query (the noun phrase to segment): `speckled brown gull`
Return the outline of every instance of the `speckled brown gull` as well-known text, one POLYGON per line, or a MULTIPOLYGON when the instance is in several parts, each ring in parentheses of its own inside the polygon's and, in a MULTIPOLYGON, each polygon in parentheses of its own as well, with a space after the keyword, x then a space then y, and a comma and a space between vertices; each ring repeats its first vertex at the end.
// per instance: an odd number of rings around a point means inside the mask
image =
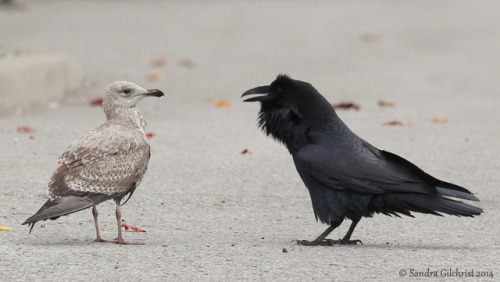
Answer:
POLYGON ((146 123, 141 112, 135 108, 136 104, 146 97, 159 97, 164 96, 163 92, 156 89, 146 90, 133 83, 118 80, 107 87, 103 103, 103 107, 107 118, 107 122, 79 138, 67 148, 65 152, 59 158, 58 165, 53 174, 48 187, 50 199, 35 214, 21 223, 31 225, 30 234, 37 221, 50 219, 54 220, 61 216, 92 207, 97 237, 96 242, 113 242, 121 244, 137 244, 133 242, 123 241, 121 229, 121 201, 128 193, 128 197, 124 204, 128 201, 141 181, 146 171, 150 155, 150 147, 144 131, 146 123), (97 204, 112 198, 116 203, 116 217, 118 228, 118 239, 110 241, 102 239, 99 233, 97 204))

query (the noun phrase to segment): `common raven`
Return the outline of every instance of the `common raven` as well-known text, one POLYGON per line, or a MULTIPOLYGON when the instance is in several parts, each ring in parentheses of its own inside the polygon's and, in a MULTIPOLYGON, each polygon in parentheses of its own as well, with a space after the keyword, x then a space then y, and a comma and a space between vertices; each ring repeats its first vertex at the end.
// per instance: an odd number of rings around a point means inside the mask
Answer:
POLYGON ((329 102, 309 83, 292 79, 286 75, 279 75, 270 85, 253 88, 243 93, 242 97, 256 95, 243 101, 247 102, 261 101, 261 107, 258 119, 259 125, 266 135, 271 136, 285 145, 292 156, 297 170, 305 185, 309 191, 316 219, 330 226, 314 241, 299 240, 297 244, 308 245, 357 244, 361 240, 351 240, 351 236, 356 226, 362 217, 370 217, 375 213, 399 216, 399 214, 411 216, 411 212, 417 212, 437 215, 446 214, 471 217, 482 213, 482 209, 450 198, 458 198, 474 201, 479 201, 470 191, 457 185, 440 180, 428 174, 414 164, 395 154, 378 149, 352 132, 337 115, 329 102), (325 239, 329 233, 339 226, 345 218, 352 220, 352 224, 343 239, 337 240, 325 239))

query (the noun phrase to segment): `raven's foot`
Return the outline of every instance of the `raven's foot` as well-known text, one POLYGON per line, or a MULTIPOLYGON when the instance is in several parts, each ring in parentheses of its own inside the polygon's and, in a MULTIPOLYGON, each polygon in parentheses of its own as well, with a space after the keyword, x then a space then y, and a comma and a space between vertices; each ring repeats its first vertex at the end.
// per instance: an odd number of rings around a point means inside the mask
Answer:
POLYGON ((299 245, 310 246, 323 246, 344 245, 357 245, 358 242, 362 245, 363 245, 362 241, 358 240, 346 240, 340 239, 338 240, 324 239, 320 241, 317 241, 297 240, 297 244, 299 245))
POLYGON ((361 243, 359 244, 363 245, 362 241, 357 239, 353 240, 345 240, 341 239, 343 240, 338 240, 339 242, 339 244, 344 245, 357 245, 357 243, 361 243))

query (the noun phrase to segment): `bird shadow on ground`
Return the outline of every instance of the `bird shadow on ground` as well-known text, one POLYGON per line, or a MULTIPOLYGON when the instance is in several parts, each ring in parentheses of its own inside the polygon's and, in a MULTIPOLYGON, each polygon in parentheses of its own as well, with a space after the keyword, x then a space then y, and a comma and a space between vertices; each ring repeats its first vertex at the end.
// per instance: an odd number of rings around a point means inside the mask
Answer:
POLYGON ((423 244, 419 245, 409 244, 364 244, 362 247, 377 249, 397 249, 420 250, 464 250, 466 249, 471 250, 475 250, 486 249, 486 246, 481 246, 471 247, 468 245, 445 245, 441 243, 437 244, 423 244))
MULTIPOLYGON (((38 247, 42 246, 46 247, 57 246, 101 246, 115 245, 119 245, 121 244, 111 243, 105 243, 95 242, 94 239, 72 239, 60 241, 52 241, 48 239, 46 240, 40 240, 28 242, 25 239, 23 242, 24 245, 31 246, 36 246, 38 247)), ((141 241, 137 242, 143 243, 145 243, 141 241)), ((138 246, 142 246, 144 245, 140 245, 138 246)))
POLYGON ((96 244, 98 243, 88 240, 67 240, 61 241, 39 240, 37 241, 33 241, 29 242, 25 241, 22 243, 27 246, 40 247, 63 246, 79 246, 90 245, 94 243, 96 244))
MULTIPOLYGON (((358 244, 356 245, 343 245, 321 246, 315 246, 311 248, 348 248, 361 249, 365 248, 378 249, 384 249, 388 250, 397 249, 420 250, 478 250, 487 249, 489 246, 482 246, 470 247, 470 245, 457 245, 445 245, 441 243, 430 243, 417 245, 409 243, 407 244, 403 243, 403 244, 398 243, 394 244, 380 243, 381 244, 373 243, 363 243, 363 245, 358 244)), ((300 247, 309 248, 306 246, 298 246, 300 247)), ((294 239, 293 243, 297 243, 294 239)))

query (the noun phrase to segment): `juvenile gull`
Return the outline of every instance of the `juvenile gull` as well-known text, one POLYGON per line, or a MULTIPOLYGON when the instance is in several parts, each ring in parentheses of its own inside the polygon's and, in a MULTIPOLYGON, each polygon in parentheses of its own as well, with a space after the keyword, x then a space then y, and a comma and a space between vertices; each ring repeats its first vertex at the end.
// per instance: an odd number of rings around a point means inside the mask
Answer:
POLYGON ((30 226, 30 234, 37 221, 50 219, 54 220, 61 216, 92 207, 97 237, 95 242, 112 242, 120 244, 138 244, 134 242, 123 241, 121 229, 121 201, 128 193, 128 197, 124 204, 129 200, 145 174, 150 156, 150 147, 144 131, 146 123, 141 112, 135 108, 136 104, 145 97, 159 97, 164 96, 163 92, 157 89, 146 90, 133 83, 118 80, 107 87, 103 103, 103 107, 108 121, 87 134, 82 136, 72 143, 60 157, 56 168, 48 185, 50 198, 39 210, 36 214, 28 218, 21 224, 30 226), (112 198, 116 203, 116 217, 118 228, 118 239, 110 241, 102 239, 99 233, 97 204, 112 198))

